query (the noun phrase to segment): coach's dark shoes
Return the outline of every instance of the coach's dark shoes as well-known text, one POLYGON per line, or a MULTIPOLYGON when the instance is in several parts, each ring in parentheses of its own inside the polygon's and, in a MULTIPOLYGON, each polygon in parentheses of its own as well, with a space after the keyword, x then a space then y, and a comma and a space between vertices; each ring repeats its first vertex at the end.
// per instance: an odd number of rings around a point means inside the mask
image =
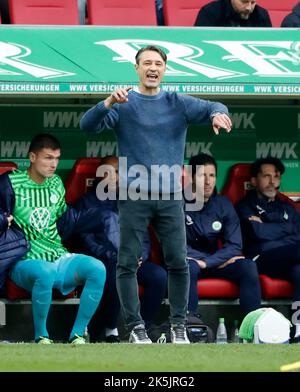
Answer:
POLYGON ((105 342, 108 343, 120 343, 120 339, 118 335, 109 335, 105 337, 105 342))
POLYGON ((297 336, 293 338, 292 337, 291 343, 294 344, 300 344, 300 335, 298 336, 297 336))

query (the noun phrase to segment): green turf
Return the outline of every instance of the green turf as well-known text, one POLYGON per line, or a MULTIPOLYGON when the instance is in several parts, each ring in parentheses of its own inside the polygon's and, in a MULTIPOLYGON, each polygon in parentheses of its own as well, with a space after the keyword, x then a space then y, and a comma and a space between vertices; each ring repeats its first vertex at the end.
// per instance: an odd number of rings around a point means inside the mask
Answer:
POLYGON ((45 371, 83 371, 100 371, 104 372, 111 371, 165 371, 172 371, 207 372, 212 371, 225 372, 229 371, 240 372, 274 372, 279 371, 281 365, 295 362, 300 360, 299 345, 269 345, 237 344, 220 345, 212 344, 173 345, 169 344, 145 346, 129 344, 86 344, 85 346, 73 347, 67 344, 55 344, 47 346, 32 344, 0 344, 0 371, 45 371))

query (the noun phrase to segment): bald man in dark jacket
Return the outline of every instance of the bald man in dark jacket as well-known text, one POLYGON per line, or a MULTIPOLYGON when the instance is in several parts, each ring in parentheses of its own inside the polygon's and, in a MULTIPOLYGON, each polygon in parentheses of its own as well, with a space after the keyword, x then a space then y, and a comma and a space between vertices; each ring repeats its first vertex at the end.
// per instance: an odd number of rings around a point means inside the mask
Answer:
POLYGON ((246 1, 238 0, 219 0, 207 4, 201 8, 196 19, 195 26, 230 27, 272 27, 272 25, 268 11, 250 0, 246 1))

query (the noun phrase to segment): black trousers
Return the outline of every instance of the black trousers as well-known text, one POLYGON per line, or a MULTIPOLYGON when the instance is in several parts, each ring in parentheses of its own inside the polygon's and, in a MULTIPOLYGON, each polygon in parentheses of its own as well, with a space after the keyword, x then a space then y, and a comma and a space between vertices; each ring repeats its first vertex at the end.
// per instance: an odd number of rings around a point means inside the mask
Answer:
POLYGON ((161 242, 164 258, 168 273, 168 291, 170 306, 170 322, 173 324, 185 323, 187 311, 189 284, 189 270, 186 259, 186 238, 183 205, 183 200, 135 200, 119 200, 120 238, 120 247, 118 256, 117 273, 117 288, 120 300, 124 320, 127 327, 130 330, 136 325, 144 323, 140 313, 140 304, 138 294, 137 273, 138 259, 142 252, 143 237, 150 220, 161 242))

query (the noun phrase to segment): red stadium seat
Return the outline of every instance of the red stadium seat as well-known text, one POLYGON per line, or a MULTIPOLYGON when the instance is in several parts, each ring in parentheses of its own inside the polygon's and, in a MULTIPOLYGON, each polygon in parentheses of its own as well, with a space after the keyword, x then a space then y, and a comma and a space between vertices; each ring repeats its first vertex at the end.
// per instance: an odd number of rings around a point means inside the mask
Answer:
POLYGON ((0 164, 0 175, 6 172, 6 171, 10 171, 14 170, 18 168, 16 163, 9 161, 1 161, 0 164))
MULTIPOLYGON (((6 297, 10 300, 26 299, 30 299, 31 297, 30 292, 29 292, 22 288, 16 285, 10 278, 6 278, 6 297)), ((65 296, 62 295, 58 290, 54 289, 53 290, 53 298, 56 299, 60 299, 73 298, 77 296, 77 295, 76 291, 73 291, 65 296)))
POLYGON ((101 162, 101 158, 80 158, 76 160, 76 161, 66 180, 65 184, 66 192, 66 201, 68 204, 72 204, 76 202, 79 198, 85 194, 88 188, 92 185, 92 181, 96 178, 96 171, 99 166, 101 162))
POLYGON ((283 20, 286 15, 290 13, 297 2, 296 0, 261 0, 257 3, 262 7, 263 7, 268 10, 271 20, 273 28, 274 27, 280 27, 283 20))
POLYGON ((6 278, 6 297, 11 300, 22 299, 30 299, 30 293, 22 288, 16 285, 10 278, 6 278))
POLYGON ((198 294, 200 298, 239 298, 239 286, 229 280, 221 279, 205 278, 203 279, 199 279, 197 285, 198 290, 198 294))
MULTIPOLYGON (((250 182, 250 170, 251 164, 247 163, 239 163, 241 164, 236 164, 231 167, 227 180, 223 189, 222 194, 226 196, 230 199, 233 204, 236 204, 241 198, 245 196, 247 190, 251 189, 250 182)), ((292 284, 289 282, 284 280, 271 278, 261 274, 260 279, 262 290, 262 294, 263 298, 267 299, 276 298, 286 298, 286 297, 290 298, 292 295, 292 284)), ((290 202, 300 213, 300 206, 292 200, 282 193, 278 193, 278 195, 281 199, 290 202)))
POLYGON ((239 163, 241 164, 236 164, 231 167, 226 182, 222 191, 222 194, 228 197, 234 205, 246 194, 247 190, 251 189, 250 180, 250 168, 251 164, 245 163, 239 163))
POLYGON ((11 23, 14 24, 25 24, 48 25, 79 25, 79 16, 77 0, 9 0, 9 8, 11 23))
POLYGON ((164 20, 166 26, 194 26, 198 13, 202 7, 212 0, 164 0, 163 4, 163 8, 164 20))
POLYGON ((291 298, 293 295, 293 284, 290 282, 285 280, 277 279, 270 278, 269 276, 265 275, 260 275, 260 280, 262 291, 262 295, 264 299, 285 298, 291 298))
POLYGON ((94 25, 107 25, 150 26, 157 26, 157 18, 156 13, 155 0, 87 0, 87 11, 89 24, 94 25))

